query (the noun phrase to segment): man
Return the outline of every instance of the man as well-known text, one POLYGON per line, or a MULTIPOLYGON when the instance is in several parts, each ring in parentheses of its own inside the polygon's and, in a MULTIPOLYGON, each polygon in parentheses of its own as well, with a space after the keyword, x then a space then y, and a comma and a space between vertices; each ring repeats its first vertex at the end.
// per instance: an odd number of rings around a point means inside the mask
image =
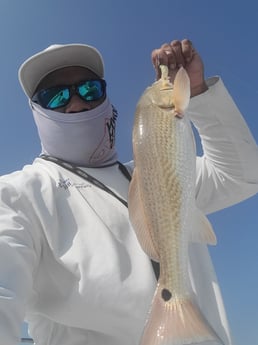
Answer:
MULTIPOLYGON (((42 156, 21 170, 0 178, 0 331, 2 344, 13 345, 19 343, 20 325, 24 318, 29 322, 30 333, 37 345, 65 345, 128 345, 139 344, 144 325, 156 285, 156 278, 150 260, 142 250, 130 225, 126 203, 130 174, 133 168, 133 162, 124 165, 118 163, 115 145, 115 125, 117 114, 109 99, 104 76, 103 62, 100 53, 92 46, 76 45, 53 46, 29 58, 20 68, 19 77, 25 93, 28 97, 42 144, 42 156)), ((168 65, 172 81, 179 66, 183 65, 190 76, 192 97, 188 112, 202 139, 204 155, 197 159, 196 203, 204 213, 214 212, 254 195, 258 189, 258 151, 253 138, 238 110, 219 78, 213 78, 205 82, 202 60, 188 39, 163 45, 152 52, 152 60, 159 78, 159 63, 168 65)), ((205 245, 190 245, 190 273, 193 291, 205 316, 224 344, 232 344, 218 283, 205 245)))

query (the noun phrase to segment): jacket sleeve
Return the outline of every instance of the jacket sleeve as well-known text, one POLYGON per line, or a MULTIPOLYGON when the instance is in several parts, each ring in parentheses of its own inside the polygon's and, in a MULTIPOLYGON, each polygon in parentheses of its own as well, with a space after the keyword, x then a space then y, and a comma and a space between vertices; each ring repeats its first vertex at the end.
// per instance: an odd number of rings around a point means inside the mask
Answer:
POLYGON ((196 198, 198 207, 207 214, 228 207, 256 194, 258 190, 258 151, 256 143, 252 135, 236 105, 225 87, 221 79, 215 77, 208 80, 209 89, 203 94, 192 98, 187 112, 199 133, 203 150, 203 156, 197 158, 196 198))
POLYGON ((26 215, 32 213, 33 205, 30 204, 29 200, 25 200, 13 187, 6 183, 1 182, 0 185, 0 324, 1 344, 10 345, 18 344, 20 340, 21 330, 21 325, 24 319, 26 305, 28 297, 32 290, 33 274, 36 269, 38 246, 32 234, 33 227, 31 222, 26 215))

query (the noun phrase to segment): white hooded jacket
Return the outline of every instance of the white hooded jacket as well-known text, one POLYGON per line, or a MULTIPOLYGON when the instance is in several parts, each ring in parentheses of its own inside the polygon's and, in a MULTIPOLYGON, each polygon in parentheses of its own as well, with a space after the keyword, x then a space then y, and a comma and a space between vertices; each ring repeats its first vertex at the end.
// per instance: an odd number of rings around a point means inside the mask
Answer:
MULTIPOLYGON (((138 345, 156 285, 156 281, 150 261, 139 245, 129 222, 127 208, 116 198, 69 171, 53 163, 37 158, 32 165, 25 166, 22 171, 18 171, 0 178, 0 345, 18 345, 21 325, 24 318, 29 322, 30 333, 37 345, 138 345)), ((255 194, 258 190, 258 152, 256 144, 237 108, 220 80, 211 79, 209 83, 209 90, 191 100, 188 112, 202 139, 204 156, 197 159, 196 199, 198 207, 207 214, 229 206, 255 194)), ((200 244, 192 244, 190 250, 192 285, 201 309, 226 345, 232 342, 221 295, 207 247, 200 244)), ((116 164, 105 168, 83 168, 105 184, 123 198, 127 198, 128 182, 116 164)), ((132 162, 126 165, 132 172, 132 162)))

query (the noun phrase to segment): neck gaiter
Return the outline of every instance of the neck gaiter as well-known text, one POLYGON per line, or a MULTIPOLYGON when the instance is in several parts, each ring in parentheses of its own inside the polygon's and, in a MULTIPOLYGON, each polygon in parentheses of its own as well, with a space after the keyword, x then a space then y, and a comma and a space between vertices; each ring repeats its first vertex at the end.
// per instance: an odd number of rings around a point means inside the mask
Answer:
POLYGON ((51 110, 45 109, 36 103, 30 102, 31 107, 38 131, 42 147, 42 153, 47 154, 79 166, 88 167, 99 167, 109 165, 115 163, 117 159, 117 155, 115 147, 115 129, 117 112, 107 97, 103 103, 94 109, 77 113, 61 113, 51 110))

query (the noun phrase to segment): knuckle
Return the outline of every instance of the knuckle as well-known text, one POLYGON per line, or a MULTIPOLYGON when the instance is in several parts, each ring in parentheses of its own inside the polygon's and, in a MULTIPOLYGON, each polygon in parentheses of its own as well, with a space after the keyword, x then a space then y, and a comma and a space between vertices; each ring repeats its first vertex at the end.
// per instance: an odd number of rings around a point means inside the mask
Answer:
POLYGON ((192 44, 191 40, 187 39, 183 39, 182 42, 182 44, 187 45, 192 45, 192 44))
POLYGON ((178 40, 175 40, 171 41, 170 45, 173 47, 177 47, 181 45, 181 42, 178 40))

